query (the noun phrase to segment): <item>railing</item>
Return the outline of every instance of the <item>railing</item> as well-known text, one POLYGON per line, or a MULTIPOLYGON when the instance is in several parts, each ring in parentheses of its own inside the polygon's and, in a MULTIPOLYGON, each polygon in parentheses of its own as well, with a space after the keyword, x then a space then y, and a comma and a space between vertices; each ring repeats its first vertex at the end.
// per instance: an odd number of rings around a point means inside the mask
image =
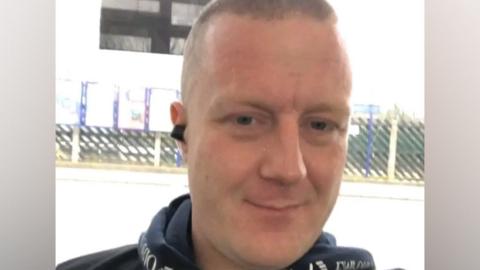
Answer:
POLYGON ((421 121, 413 120, 378 119, 372 119, 372 123, 369 126, 369 120, 364 118, 357 117, 352 119, 352 124, 358 126, 359 131, 357 135, 353 135, 349 136, 348 159, 344 174, 348 177, 361 177, 370 179, 389 180, 402 180, 423 181, 424 173, 424 125, 421 121))

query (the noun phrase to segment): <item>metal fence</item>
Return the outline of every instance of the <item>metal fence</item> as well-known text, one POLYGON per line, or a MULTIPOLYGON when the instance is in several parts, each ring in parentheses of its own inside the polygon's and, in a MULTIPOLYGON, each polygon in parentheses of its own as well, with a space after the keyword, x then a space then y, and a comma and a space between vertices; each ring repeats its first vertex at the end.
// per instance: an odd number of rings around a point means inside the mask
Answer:
POLYGON ((153 132, 149 132, 138 130, 124 130, 111 128, 95 127, 78 127, 67 125, 56 125, 56 160, 78 162, 120 164, 136 165, 167 166, 178 166, 179 158, 174 140, 169 137, 167 133, 153 132))
MULTIPOLYGON (((401 119, 372 119, 361 117, 354 117, 351 122, 357 131, 349 136, 348 156, 344 174, 345 178, 364 179, 384 181, 409 181, 422 182, 424 175, 424 125, 422 121, 401 119)), ((95 127, 79 127, 67 125, 56 125, 56 146, 57 160, 82 163, 101 163, 175 167, 182 166, 175 142, 167 133, 95 127)))
POLYGON ((345 170, 345 175, 352 177, 362 177, 371 179, 390 180, 404 180, 423 181, 424 177, 424 126, 423 122, 417 120, 395 119, 370 119, 357 117, 352 119, 352 125, 358 126, 358 134, 349 136, 348 160, 345 170))

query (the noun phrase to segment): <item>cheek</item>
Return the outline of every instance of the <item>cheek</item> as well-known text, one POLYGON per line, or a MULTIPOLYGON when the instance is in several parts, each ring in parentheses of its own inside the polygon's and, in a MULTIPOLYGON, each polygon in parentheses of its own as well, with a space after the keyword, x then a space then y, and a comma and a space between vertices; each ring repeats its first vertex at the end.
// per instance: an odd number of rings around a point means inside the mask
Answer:
POLYGON ((319 149, 314 149, 308 152, 308 157, 305 158, 308 175, 318 193, 323 193, 324 196, 327 193, 335 193, 342 178, 346 159, 346 149, 345 144, 338 144, 330 147, 319 149))
POLYGON ((248 144, 244 144, 236 142, 222 134, 217 134, 214 129, 203 134, 191 142, 194 144, 189 148, 189 155, 190 163, 188 164, 191 183, 191 188, 203 190, 207 194, 218 194, 218 196, 231 196, 235 193, 239 193, 246 179, 251 179, 255 173, 256 155, 255 149, 248 144))
POLYGON ((314 208, 310 209, 316 213, 311 215, 318 217, 317 221, 320 222, 322 227, 324 225, 334 207, 335 203, 337 199, 342 178, 345 159, 344 149, 340 148, 327 149, 323 149, 321 153, 314 153, 315 158, 307 159, 310 161, 306 163, 308 178, 314 190, 314 208))

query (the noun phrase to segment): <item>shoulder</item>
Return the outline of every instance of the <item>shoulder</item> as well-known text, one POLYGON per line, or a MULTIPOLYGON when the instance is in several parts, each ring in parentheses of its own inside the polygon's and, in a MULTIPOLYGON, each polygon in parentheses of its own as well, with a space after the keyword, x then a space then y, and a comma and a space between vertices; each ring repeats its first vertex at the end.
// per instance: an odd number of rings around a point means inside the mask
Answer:
POLYGON ((128 245, 125 246, 98 252, 72 259, 57 265, 56 270, 128 270, 144 270, 138 254, 137 245, 128 245))

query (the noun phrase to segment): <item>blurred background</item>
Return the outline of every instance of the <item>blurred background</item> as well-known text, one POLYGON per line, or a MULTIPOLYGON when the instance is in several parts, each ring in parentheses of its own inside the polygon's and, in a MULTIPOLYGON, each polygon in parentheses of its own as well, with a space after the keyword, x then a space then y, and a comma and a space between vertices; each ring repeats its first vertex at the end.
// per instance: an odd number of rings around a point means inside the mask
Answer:
MULTIPOLYGON (((183 46, 191 25, 207 0, 94 0, 86 1, 56 0, 56 201, 56 263, 79 255, 136 242, 156 212, 173 198, 188 191, 185 167, 174 142, 168 135, 172 127, 169 116, 169 103, 180 98, 180 80, 183 46)), ((348 161, 338 202, 325 229, 335 234, 339 244, 363 247, 372 251, 379 269, 402 267, 406 269, 424 269, 424 120, 424 10, 422 1, 406 0, 331 0, 339 18, 339 27, 351 60, 353 76, 352 120, 349 133, 348 161)))

